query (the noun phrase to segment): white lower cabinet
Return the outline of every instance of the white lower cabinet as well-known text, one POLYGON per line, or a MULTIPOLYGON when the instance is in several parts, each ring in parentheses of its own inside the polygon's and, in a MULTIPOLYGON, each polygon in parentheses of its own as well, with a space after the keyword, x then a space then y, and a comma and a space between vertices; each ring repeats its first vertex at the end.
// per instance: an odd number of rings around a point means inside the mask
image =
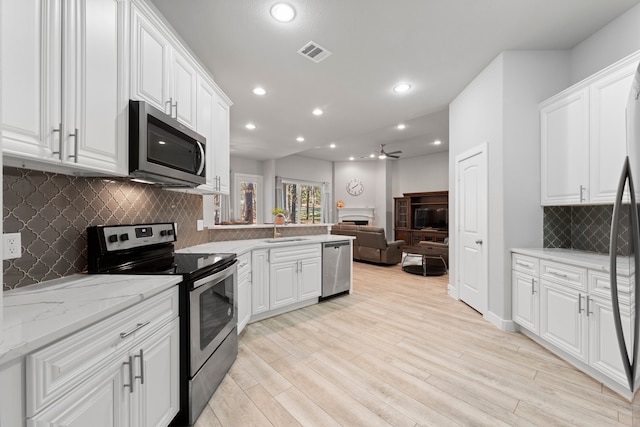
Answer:
POLYGON ((540 337, 555 345, 583 362, 588 362, 587 345, 587 330, 588 326, 584 311, 586 303, 586 296, 578 291, 542 279, 541 284, 541 299, 540 303, 541 317, 540 337))
POLYGON ((320 244, 311 244, 313 245, 280 246, 270 249, 258 249, 253 251, 252 260, 252 316, 260 315, 264 319, 264 313, 280 310, 285 310, 289 307, 297 308, 299 304, 316 299, 321 295, 321 277, 322 253, 320 244))
POLYGON ((251 316, 252 309, 251 308, 251 277, 252 273, 251 264, 251 253, 247 253, 238 257, 238 280, 237 303, 238 322, 237 331, 240 334, 249 321, 251 316))
MULTIPOLYGON (((517 324, 539 338, 539 342, 562 357, 568 359, 577 366, 623 395, 629 392, 615 329, 609 275, 600 268, 592 270, 576 266, 569 257, 566 264, 557 259, 550 261, 514 252, 512 256, 512 318, 517 324)), ((629 354, 632 327, 633 299, 631 277, 626 273, 618 276, 619 302, 624 335, 629 354)))
POLYGON ((27 427, 69 426, 130 427, 167 426, 179 409, 179 339, 178 291, 176 287, 27 356, 26 362, 26 403, 27 427))

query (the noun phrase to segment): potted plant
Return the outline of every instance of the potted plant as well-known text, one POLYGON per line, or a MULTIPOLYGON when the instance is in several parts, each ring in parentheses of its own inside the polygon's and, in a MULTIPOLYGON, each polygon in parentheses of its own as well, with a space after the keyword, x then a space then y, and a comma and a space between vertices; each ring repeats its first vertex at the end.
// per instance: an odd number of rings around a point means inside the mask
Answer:
POLYGON ((273 208, 271 212, 274 217, 274 222, 277 224, 284 224, 285 222, 285 213, 284 209, 280 208, 273 208))

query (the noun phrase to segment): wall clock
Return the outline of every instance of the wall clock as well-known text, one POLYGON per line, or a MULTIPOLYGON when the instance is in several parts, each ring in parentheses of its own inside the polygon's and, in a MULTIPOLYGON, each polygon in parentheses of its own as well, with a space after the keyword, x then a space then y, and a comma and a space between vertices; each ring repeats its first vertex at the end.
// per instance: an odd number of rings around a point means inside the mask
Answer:
POLYGON ((347 182, 346 189, 348 194, 355 196, 361 195, 364 189, 363 184, 361 180, 357 178, 353 178, 347 182))

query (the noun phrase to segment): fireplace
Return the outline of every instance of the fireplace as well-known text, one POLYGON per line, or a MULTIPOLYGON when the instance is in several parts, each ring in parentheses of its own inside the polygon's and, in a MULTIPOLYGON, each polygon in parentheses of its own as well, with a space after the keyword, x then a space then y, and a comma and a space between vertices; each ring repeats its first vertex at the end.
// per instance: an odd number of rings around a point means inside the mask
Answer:
POLYGON ((373 225, 374 215, 374 208, 342 208, 338 210, 338 222, 353 222, 357 225, 373 225))

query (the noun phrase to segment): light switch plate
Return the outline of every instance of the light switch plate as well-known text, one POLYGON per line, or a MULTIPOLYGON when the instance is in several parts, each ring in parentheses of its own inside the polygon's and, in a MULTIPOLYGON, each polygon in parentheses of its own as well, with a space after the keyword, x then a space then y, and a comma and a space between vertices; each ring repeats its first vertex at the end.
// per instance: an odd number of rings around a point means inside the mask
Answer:
POLYGON ((204 229, 204 221, 202 219, 198 219, 200 220, 197 220, 197 231, 203 231, 204 229))
POLYGON ((3 259, 13 259, 21 257, 21 233, 4 233, 3 236, 3 259))

